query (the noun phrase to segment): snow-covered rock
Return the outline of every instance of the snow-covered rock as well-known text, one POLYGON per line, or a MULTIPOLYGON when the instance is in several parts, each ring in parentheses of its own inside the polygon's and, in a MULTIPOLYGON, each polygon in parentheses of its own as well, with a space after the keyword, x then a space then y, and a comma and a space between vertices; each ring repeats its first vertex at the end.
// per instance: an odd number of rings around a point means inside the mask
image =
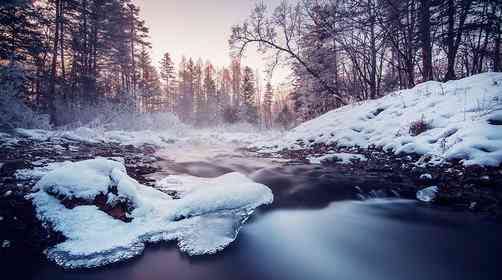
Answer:
POLYGON ((431 186, 418 191, 416 195, 417 199, 423 202, 433 202, 437 197, 439 190, 440 189, 436 186, 431 186))
POLYGON ((11 242, 8 240, 3 240, 1 244, 1 247, 4 248, 9 248, 11 246, 11 242))
POLYGON ((349 164, 354 162, 363 161, 367 161, 367 160, 366 156, 360 154, 342 153, 327 153, 329 154, 318 156, 311 156, 307 157, 307 160, 312 164, 321 164, 327 162, 333 161, 342 164, 349 164))
POLYGON ((432 175, 428 173, 423 173, 425 174, 420 175, 420 179, 423 180, 431 180, 433 179, 432 175))
POLYGON ((398 91, 376 100, 369 100, 361 103, 344 106, 298 126, 281 139, 263 147, 263 150, 270 152, 285 149, 303 149, 302 145, 311 146, 318 144, 335 144, 339 146, 368 148, 373 145, 396 154, 407 154, 414 153, 435 156, 445 160, 459 159, 466 165, 498 166, 502 161, 502 128, 500 121, 502 117, 502 73, 485 73, 446 83, 429 82, 418 85, 412 89, 398 91), (419 121, 426 123, 427 130, 416 135, 410 131, 410 126, 419 121))
MULTIPOLYGON (((92 267, 100 266, 130 258, 139 254, 144 250, 145 243, 162 241, 177 240, 180 249, 190 255, 210 254, 220 251, 234 241, 242 225, 253 212, 255 208, 272 202, 273 198, 272 192, 266 186, 253 182, 242 174, 232 173, 213 179, 200 179, 193 177, 183 181, 176 177, 170 179, 177 182, 176 190, 183 194, 180 199, 175 200, 165 193, 154 188, 142 185, 128 176, 122 163, 99 158, 97 159, 67 164, 46 174, 35 186, 39 191, 29 196, 33 200, 39 219, 68 238, 65 241, 49 249, 47 254, 48 258, 67 268, 92 267), (83 205, 68 209, 58 198, 67 197, 88 199, 107 192, 114 199, 126 198, 134 204, 134 208, 130 214, 131 222, 126 222, 116 219, 92 205, 83 205)), ((164 189, 170 189, 168 184, 164 189)))

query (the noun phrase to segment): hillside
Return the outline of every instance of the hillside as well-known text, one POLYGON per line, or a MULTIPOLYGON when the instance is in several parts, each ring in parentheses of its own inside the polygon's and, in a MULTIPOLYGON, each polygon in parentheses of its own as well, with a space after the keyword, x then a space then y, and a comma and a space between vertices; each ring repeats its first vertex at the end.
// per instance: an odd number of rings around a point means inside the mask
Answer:
POLYGON ((500 166, 502 158, 502 73, 485 73, 460 80, 445 83, 431 82, 422 83, 411 89, 394 92, 381 98, 346 106, 329 112, 317 118, 302 124, 286 134, 285 137, 274 143, 261 148, 261 152, 275 152, 283 150, 303 150, 321 145, 342 148, 358 147, 363 149, 375 147, 397 155, 410 154, 426 155, 436 163, 459 160, 465 165, 500 166))

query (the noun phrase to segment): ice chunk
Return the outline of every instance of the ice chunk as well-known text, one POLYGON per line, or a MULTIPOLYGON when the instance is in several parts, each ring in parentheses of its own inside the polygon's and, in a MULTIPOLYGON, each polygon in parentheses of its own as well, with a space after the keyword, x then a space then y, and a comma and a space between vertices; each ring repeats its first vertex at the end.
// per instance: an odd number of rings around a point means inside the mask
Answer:
POLYGON ((433 202, 437 197, 439 190, 440 189, 436 186, 432 186, 418 191, 416 195, 417 199, 424 202, 433 202))
MULTIPOLYGON (((68 239, 48 249, 48 258, 60 265, 67 268, 96 267, 131 258, 142 253, 145 243, 162 241, 177 240, 180 249, 190 255, 211 254, 222 250, 236 238, 240 229, 257 206, 271 203, 273 199, 272 192, 265 186, 254 182, 245 176, 237 173, 232 173, 213 179, 207 179, 186 176, 182 179, 176 177, 162 181, 171 182, 176 181, 176 189, 185 191, 181 199, 174 200, 164 192, 140 184, 128 176, 122 163, 103 159, 96 159, 66 165, 47 174, 36 185, 39 191, 29 196, 33 201, 39 218, 46 224, 64 235, 68 239), (113 195, 108 194, 108 200, 115 200, 116 196, 126 197, 134 203, 134 210, 129 214, 132 219, 129 223, 116 219, 92 205, 83 205, 68 209, 54 194, 78 197, 92 197, 106 190, 111 186, 115 188, 113 195)), ((169 183, 164 188, 169 189, 169 183)))

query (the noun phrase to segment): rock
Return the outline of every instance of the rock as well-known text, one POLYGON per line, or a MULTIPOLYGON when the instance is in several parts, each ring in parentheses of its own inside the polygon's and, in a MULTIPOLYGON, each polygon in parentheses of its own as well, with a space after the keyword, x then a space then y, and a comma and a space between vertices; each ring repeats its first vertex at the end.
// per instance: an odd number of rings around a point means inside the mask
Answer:
POLYGON ((471 202, 469 206, 470 211, 471 210, 475 210, 477 205, 477 202, 471 202))
POLYGON ((26 169, 31 167, 31 165, 28 161, 20 159, 15 159, 17 160, 9 160, 2 163, 0 169, 0 176, 5 177, 12 176, 17 170, 22 169, 26 169))
POLYGON ((481 177, 480 176, 480 180, 484 182, 486 182, 490 181, 490 176, 486 175, 481 177))
POLYGON ((420 177, 420 179, 425 181, 429 180, 433 180, 431 179, 433 178, 431 174, 427 173, 423 173, 425 174, 420 175, 419 179, 420 177))
POLYGON ((155 154, 156 150, 155 147, 154 147, 150 145, 144 145, 142 148, 144 154, 149 155, 155 154))
POLYGON ((8 240, 4 240, 2 243, 1 247, 4 248, 9 248, 11 246, 11 242, 8 240))
POLYGON ((7 197, 11 196, 13 192, 10 190, 6 191, 3 195, 3 197, 7 197))
POLYGON ((432 186, 418 191, 416 195, 417 199, 423 202, 425 202, 429 203, 435 201, 438 195, 439 189, 437 186, 432 186))

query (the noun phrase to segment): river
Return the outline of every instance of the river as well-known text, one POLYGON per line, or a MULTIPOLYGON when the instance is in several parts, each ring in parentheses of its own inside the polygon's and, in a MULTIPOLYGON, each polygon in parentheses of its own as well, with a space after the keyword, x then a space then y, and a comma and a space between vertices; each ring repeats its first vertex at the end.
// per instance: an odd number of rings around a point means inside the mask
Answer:
POLYGON ((274 191, 275 204, 257 211, 240 232, 237 240, 223 252, 213 256, 189 257, 180 253, 174 244, 161 244, 149 245, 144 254, 132 260, 102 268, 90 270, 66 271, 52 264, 43 261, 17 273, 15 278, 54 280, 59 279, 132 280, 159 279, 258 279, 262 280, 275 279, 372 279, 421 279, 499 279, 502 274, 500 259, 502 248, 502 227, 475 215, 421 204, 413 200, 394 198, 381 198, 358 201, 354 187, 355 182, 363 188, 373 189, 372 179, 338 177, 329 167, 295 164, 287 164, 269 159, 258 159, 238 153, 232 152, 236 147, 231 145, 224 147, 208 147, 201 143, 186 145, 160 153, 166 158, 172 159, 159 163, 163 170, 155 176, 177 173, 205 177, 214 177, 232 171, 242 172, 259 182, 264 183, 274 191))

